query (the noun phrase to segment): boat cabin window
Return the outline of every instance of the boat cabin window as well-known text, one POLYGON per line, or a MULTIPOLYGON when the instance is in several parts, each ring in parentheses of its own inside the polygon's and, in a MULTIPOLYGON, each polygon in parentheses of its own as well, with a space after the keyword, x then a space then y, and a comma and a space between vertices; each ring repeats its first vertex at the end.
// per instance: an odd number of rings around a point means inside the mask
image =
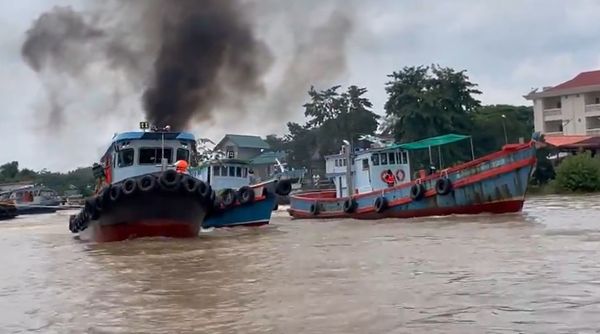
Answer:
POLYGON ((364 170, 368 170, 369 168, 369 163, 368 159, 362 159, 362 169, 364 170))
POLYGON ((395 158, 396 154, 393 152, 389 152, 388 154, 388 158, 389 164, 394 165, 392 164, 396 164, 396 160, 395 158))
POLYGON ((380 155, 380 159, 381 165, 386 165, 388 164, 387 157, 387 153, 383 153, 380 155))
MULTIPOLYGON (((153 148, 141 148, 139 151, 139 164, 160 164, 163 150, 159 147, 155 147, 153 148)), ((167 163, 172 163, 172 152, 171 148, 164 148, 164 157, 167 159, 167 163)))
POLYGON ((178 148, 176 152, 176 161, 183 160, 189 162, 189 150, 181 148, 178 148))
POLYGON ((339 167, 339 159, 335 159, 335 167, 339 167))
POLYGON ((406 164, 408 163, 408 153, 406 151, 402 151, 404 152, 401 152, 403 163, 406 164))
POLYGON ((227 176, 227 167, 223 166, 221 166, 221 176, 227 176))
POLYGON ((378 166, 379 164, 379 154, 373 154, 371 157, 371 159, 373 163, 374 166, 378 166))
POLYGON ((238 177, 242 177, 242 168, 240 167, 236 167, 236 176, 238 177))
POLYGON ((231 177, 235 176, 235 167, 233 166, 229 166, 229 176, 231 177))
POLYGON ((245 178, 247 177, 247 168, 242 168, 242 177, 245 178))
POLYGON ((214 166, 212 167, 213 169, 213 175, 215 176, 219 176, 222 174, 220 173, 221 169, 220 166, 214 166))
POLYGON ((118 156, 118 166, 121 167, 125 167, 133 165, 134 161, 134 149, 132 148, 127 148, 119 151, 118 156))

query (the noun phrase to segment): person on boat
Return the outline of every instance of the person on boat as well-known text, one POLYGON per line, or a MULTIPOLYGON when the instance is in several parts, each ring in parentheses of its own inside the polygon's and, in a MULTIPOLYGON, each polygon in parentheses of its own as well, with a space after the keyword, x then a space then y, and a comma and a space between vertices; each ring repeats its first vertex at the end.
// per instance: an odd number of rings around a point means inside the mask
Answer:
POLYGON ((250 184, 254 184, 258 183, 258 180, 254 173, 255 172, 251 169, 248 170, 249 180, 250 184))
POLYGON ((187 173, 188 165, 188 163, 184 160, 179 160, 175 163, 176 171, 179 173, 187 173))
POLYGON ((384 177, 385 181, 388 186, 389 187, 393 187, 395 184, 395 178, 393 172, 389 169, 388 168, 384 177))

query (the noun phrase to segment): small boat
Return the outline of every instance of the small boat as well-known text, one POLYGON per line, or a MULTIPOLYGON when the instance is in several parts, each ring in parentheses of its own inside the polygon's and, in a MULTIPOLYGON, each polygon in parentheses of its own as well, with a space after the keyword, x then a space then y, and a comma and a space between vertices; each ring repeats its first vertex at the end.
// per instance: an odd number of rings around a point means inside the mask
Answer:
POLYGON ((471 143, 472 160, 449 168, 438 170, 431 168, 429 173, 422 169, 411 179, 409 151, 429 148, 430 163, 432 154, 431 148, 471 137, 453 134, 420 140, 412 143, 398 144, 352 152, 345 145, 340 154, 326 157, 326 166, 327 176, 333 179, 335 190, 311 191, 291 195, 289 213, 293 218, 349 218, 364 219, 403 218, 459 214, 500 213, 519 212, 522 208, 530 177, 536 163, 536 148, 543 146, 543 138, 536 132, 529 143, 505 145, 500 151, 475 159, 471 143))
POLYGON ((52 213, 56 211, 61 203, 61 199, 57 192, 44 186, 35 185, 33 186, 28 186, 2 193, 0 197, 7 200, 13 201, 17 211, 21 215, 29 214, 52 213))
POLYGON ((252 168, 248 161, 236 159, 222 159, 216 158, 206 161, 197 168, 190 168, 190 174, 208 183, 216 193, 216 200, 212 209, 207 216, 201 227, 206 228, 215 228, 239 226, 258 226, 268 224, 270 220, 273 209, 276 204, 277 195, 284 196, 288 195, 291 190, 291 184, 289 180, 282 180, 272 179, 252 185, 252 168))
POLYGON ((119 133, 114 136, 108 148, 100 160, 100 164, 95 164, 93 168, 94 175, 98 180, 97 190, 94 196, 86 199, 84 208, 76 215, 70 216, 69 227, 72 232, 78 234, 81 239, 104 242, 143 237, 162 237, 189 238, 198 236, 201 225, 214 202, 214 192, 208 184, 188 174, 185 168, 188 164, 194 165, 197 158, 195 137, 191 133, 170 131, 169 127, 147 131, 149 125, 143 121, 139 127, 145 131, 119 133), (182 168, 176 171, 176 165, 182 168))
POLYGON ((17 216, 18 215, 18 211, 15 204, 14 205, 14 201, 6 200, 0 200, 0 220, 4 220, 13 218, 17 216))

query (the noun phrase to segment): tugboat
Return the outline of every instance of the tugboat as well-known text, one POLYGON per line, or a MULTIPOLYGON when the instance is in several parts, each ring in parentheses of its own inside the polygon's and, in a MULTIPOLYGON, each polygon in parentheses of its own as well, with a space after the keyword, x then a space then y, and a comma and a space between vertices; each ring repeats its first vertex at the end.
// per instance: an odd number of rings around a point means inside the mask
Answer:
POLYGON ((347 144, 340 154, 326 157, 326 166, 327 176, 333 179, 336 190, 304 192, 291 195, 289 213, 293 218, 347 218, 366 219, 403 218, 459 214, 502 213, 517 212, 522 209, 529 179, 536 163, 536 148, 544 145, 543 137, 536 132, 529 143, 505 145, 500 151, 475 159, 471 140, 471 161, 438 171, 432 167, 428 172, 421 168, 411 179, 409 151, 428 148, 431 165, 433 147, 471 138, 467 136, 452 134, 424 139, 413 143, 395 144, 352 152, 347 144))
POLYGON ((78 234, 81 239, 99 242, 106 242, 145 237, 163 237, 186 238, 196 237, 209 210, 213 207, 214 192, 208 184, 188 174, 187 167, 196 163, 196 138, 189 132, 172 132, 168 126, 161 129, 154 127, 148 131, 150 125, 146 122, 140 122, 140 132, 126 132, 115 135, 100 162, 93 167, 94 176, 98 179, 95 196, 86 199, 84 207, 78 214, 70 217, 69 226, 71 232, 78 234))
POLYGON ((216 193, 214 205, 202 225, 203 228, 214 228, 240 226, 261 226, 269 223, 273 209, 276 205, 277 196, 287 196, 291 190, 291 182, 287 180, 270 179, 268 181, 252 184, 252 168, 248 161, 237 159, 221 159, 216 157, 206 161, 198 167, 190 169, 190 174, 209 184, 216 193))

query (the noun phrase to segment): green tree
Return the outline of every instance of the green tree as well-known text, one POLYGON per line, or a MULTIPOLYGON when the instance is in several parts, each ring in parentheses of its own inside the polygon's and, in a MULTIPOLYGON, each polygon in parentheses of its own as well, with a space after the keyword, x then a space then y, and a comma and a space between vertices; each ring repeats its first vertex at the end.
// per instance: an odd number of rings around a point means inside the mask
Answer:
POLYGON ((18 174, 19 170, 19 164, 16 160, 11 162, 0 165, 0 180, 3 181, 7 181, 14 180, 18 174))
POLYGON ((505 139, 509 143, 517 143, 521 137, 525 141, 529 140, 534 130, 533 123, 533 108, 525 106, 499 105, 489 105, 478 108, 472 115, 473 127, 471 131, 477 156, 493 152, 499 150, 505 143, 505 139), (504 135, 504 128, 506 128, 506 139, 504 135))
POLYGON ((386 91, 388 95, 388 99, 384 106, 387 117, 393 119, 392 130, 396 140, 404 142, 450 133, 468 133, 471 128, 470 115, 480 106, 480 102, 472 96, 482 93, 476 89, 477 85, 469 81, 466 71, 457 71, 453 69, 433 65, 429 66, 406 67, 389 75, 390 81, 386 83, 386 91))

